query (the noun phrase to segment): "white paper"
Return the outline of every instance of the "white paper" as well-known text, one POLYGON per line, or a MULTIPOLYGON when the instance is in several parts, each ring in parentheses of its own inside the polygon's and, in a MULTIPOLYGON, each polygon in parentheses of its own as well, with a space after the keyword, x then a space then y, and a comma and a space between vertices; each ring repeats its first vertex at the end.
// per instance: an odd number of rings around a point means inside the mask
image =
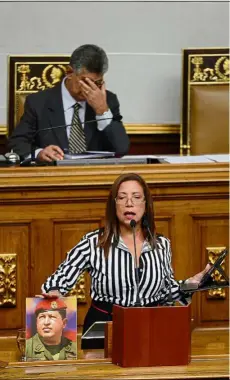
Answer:
POLYGON ((228 154, 215 154, 211 155, 206 155, 204 156, 215 162, 229 162, 230 160, 230 155, 228 154))

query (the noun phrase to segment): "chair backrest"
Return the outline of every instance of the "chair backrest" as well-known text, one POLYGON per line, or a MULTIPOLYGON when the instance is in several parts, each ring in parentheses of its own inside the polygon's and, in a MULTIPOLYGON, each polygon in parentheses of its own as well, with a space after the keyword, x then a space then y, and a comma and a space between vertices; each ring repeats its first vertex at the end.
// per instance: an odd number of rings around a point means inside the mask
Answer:
POLYGON ((180 154, 204 154, 229 153, 229 93, 230 71, 229 48, 214 48, 212 49, 187 49, 183 51, 183 72, 182 76, 183 84, 182 90, 183 94, 182 103, 182 113, 180 154))
POLYGON ((27 95, 49 88, 53 87, 62 80, 66 72, 66 68, 69 63, 69 56, 62 55, 64 56, 8 56, 8 71, 9 75, 8 88, 8 135, 10 135, 12 131, 18 123, 24 111, 24 103, 27 95))

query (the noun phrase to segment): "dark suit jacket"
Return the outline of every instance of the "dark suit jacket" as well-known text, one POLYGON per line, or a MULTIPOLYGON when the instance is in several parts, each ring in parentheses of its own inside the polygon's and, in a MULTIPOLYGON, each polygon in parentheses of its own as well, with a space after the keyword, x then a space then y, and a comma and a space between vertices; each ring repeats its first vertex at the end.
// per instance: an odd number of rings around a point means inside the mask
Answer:
MULTIPOLYGON (((53 127, 61 125, 65 125, 65 120, 61 92, 61 83, 53 88, 38 92, 38 93, 29 95, 26 99, 24 109, 24 113, 19 123, 13 132, 8 143, 9 149, 13 149, 18 154, 23 157, 31 153, 31 146, 32 142, 38 148, 44 148, 49 145, 58 145, 64 151, 68 151, 68 141, 66 128, 60 128, 47 131, 42 131, 38 132, 40 129, 53 127)), ((84 129, 86 138, 87 150, 94 151, 112 151, 119 155, 127 154, 129 147, 129 140, 124 127, 121 121, 116 121, 112 120, 108 126, 102 131, 97 130, 97 121, 84 125, 84 129)), ((107 91, 107 103, 113 115, 118 116, 118 120, 120 115, 119 107, 119 103, 116 95, 111 92, 107 91)), ((95 112, 87 103, 86 107, 85 122, 95 119, 95 112)))

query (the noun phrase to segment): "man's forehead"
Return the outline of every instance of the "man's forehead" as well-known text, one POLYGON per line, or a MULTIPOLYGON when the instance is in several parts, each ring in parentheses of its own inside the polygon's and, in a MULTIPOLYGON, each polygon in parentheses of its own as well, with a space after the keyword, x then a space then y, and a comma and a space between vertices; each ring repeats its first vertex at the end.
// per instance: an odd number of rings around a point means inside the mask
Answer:
POLYGON ((45 311, 40 311, 38 315, 46 315, 59 316, 60 314, 58 310, 43 310, 45 311))
POLYGON ((83 79, 89 78, 90 79, 95 80, 93 81, 103 79, 103 74, 99 73, 88 72, 86 69, 82 69, 82 70, 78 72, 78 76, 82 78, 83 79))

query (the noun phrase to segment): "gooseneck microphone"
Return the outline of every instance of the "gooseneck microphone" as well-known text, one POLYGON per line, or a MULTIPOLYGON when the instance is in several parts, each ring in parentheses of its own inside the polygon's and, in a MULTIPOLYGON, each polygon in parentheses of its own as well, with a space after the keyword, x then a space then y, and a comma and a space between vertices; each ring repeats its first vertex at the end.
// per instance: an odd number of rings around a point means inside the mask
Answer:
POLYGON ((141 307, 140 298, 140 292, 139 285, 140 285, 138 269, 137 253, 136 246, 136 236, 135 232, 136 222, 133 218, 130 222, 130 227, 132 228, 133 236, 134 248, 135 266, 135 275, 137 287, 137 294, 135 306, 139 307, 140 305, 141 307))
MULTIPOLYGON (((157 245, 157 242, 156 242, 155 247, 160 262, 162 266, 165 271, 167 280, 168 280, 169 286, 169 292, 167 301, 172 305, 173 303, 171 287, 171 282, 169 272, 166 267, 163 259, 161 259, 160 253, 159 253, 157 245)), ((143 228, 144 226, 147 230, 153 242, 156 241, 151 231, 149 225, 149 223, 146 216, 144 216, 142 222, 143 228)), ((154 251, 154 246, 150 243, 153 253, 154 251)))
MULTIPOLYGON (((34 133, 33 138, 31 145, 31 158, 29 158, 23 161, 23 163, 21 163, 21 166, 34 166, 37 164, 36 161, 35 155, 36 147, 35 142, 36 136, 42 132, 59 129, 60 128, 65 128, 70 127, 73 125, 71 124, 66 124, 62 125, 44 128, 39 129, 34 133)), ((107 120, 120 121, 122 120, 122 116, 120 115, 115 115, 112 117, 96 119, 88 120, 90 121, 81 122, 82 125, 90 124, 96 122, 107 120)), ((17 137, 24 137, 24 135, 17 135, 17 137)))

